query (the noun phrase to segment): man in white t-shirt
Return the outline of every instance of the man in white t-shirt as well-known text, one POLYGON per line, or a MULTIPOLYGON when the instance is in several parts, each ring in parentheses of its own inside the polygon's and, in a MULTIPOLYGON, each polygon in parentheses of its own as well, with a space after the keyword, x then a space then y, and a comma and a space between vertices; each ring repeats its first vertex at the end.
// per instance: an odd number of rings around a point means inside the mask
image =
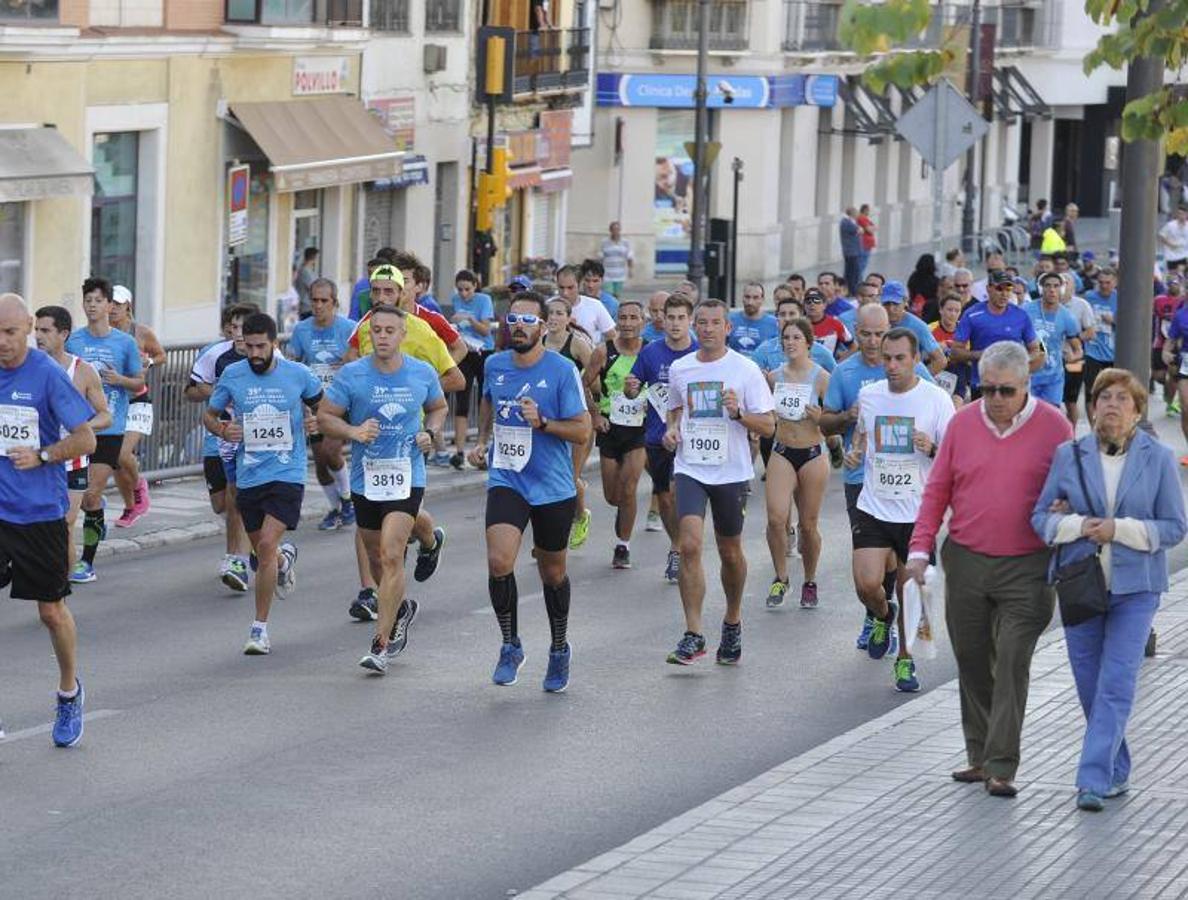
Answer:
MULTIPOLYGON (((919 361, 918 338, 907 328, 895 328, 887 332, 881 344, 886 379, 863 387, 858 394, 858 417, 851 451, 846 456, 846 466, 864 465, 864 480, 852 521, 853 575, 858 596, 876 620, 867 647, 870 658, 881 659, 890 646, 890 629, 898 620, 898 604, 885 593, 884 580, 888 549, 897 555, 899 585, 903 584, 911 537, 929 470, 955 408, 946 391, 920 378, 914 369, 919 361)), ((894 666, 895 687, 902 692, 914 692, 920 689, 901 618, 899 626, 899 653, 894 666)))
POLYGON ((749 432, 769 438, 775 430, 774 401, 765 377, 753 361, 726 346, 730 327, 727 305, 718 299, 703 300, 694 311, 694 328, 699 344, 698 351, 674 361, 669 367, 669 402, 664 447, 675 452, 674 477, 681 563, 678 581, 687 628, 667 662, 687 666, 706 654, 701 615, 706 586, 701 557, 706 507, 710 506, 721 563, 721 578, 726 598, 726 612, 716 657, 718 664, 733 665, 741 658, 741 606, 747 571, 741 538, 743 528, 747 486, 753 476, 749 432))
POLYGON ((1181 203, 1178 207, 1173 218, 1163 225, 1159 232, 1159 237, 1163 252, 1165 263, 1169 269, 1180 266, 1188 265, 1188 204, 1181 203))
POLYGON ((582 295, 578 289, 580 274, 578 267, 568 265, 559 269, 556 276, 558 294, 570 304, 572 321, 584 330, 595 347, 602 345, 605 341, 614 339, 617 335, 615 323, 605 306, 597 299, 582 295))

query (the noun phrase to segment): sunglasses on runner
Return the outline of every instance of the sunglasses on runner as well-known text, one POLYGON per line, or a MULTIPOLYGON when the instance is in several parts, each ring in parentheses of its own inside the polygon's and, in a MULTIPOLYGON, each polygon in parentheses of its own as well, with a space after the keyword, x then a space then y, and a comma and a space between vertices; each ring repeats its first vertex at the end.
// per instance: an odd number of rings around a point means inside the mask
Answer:
POLYGON ((528 326, 534 326, 540 324, 542 320, 538 315, 532 314, 526 314, 508 313, 505 317, 505 321, 509 326, 520 324, 528 326))
POLYGON ((996 394, 1004 398, 1011 398, 1017 395, 1019 390, 1016 386, 1010 385, 994 385, 982 384, 981 389, 982 395, 991 397, 996 394))

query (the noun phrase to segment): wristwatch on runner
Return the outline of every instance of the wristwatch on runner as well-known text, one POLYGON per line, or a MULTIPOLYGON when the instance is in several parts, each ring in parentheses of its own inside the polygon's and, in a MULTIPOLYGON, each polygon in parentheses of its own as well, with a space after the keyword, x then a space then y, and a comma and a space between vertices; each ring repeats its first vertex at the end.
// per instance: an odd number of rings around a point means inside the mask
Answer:
POLYGON ((41 449, 38 453, 38 458, 42 464, 48 464, 52 462, 52 459, 48 449, 41 449))

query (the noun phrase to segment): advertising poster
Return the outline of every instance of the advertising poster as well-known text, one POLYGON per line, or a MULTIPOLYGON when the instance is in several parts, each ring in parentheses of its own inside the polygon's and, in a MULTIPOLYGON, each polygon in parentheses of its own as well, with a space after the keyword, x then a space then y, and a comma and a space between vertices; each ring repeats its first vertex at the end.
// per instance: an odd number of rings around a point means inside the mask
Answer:
POLYGON ((228 213, 228 247, 235 247, 246 243, 248 237, 250 169, 248 165, 231 166, 228 172, 228 199, 227 203, 228 213))
POLYGON ((688 267, 689 245, 693 188, 693 164, 684 147, 685 142, 692 141, 694 133, 694 114, 692 110, 659 109, 657 113, 653 226, 655 241, 655 270, 656 274, 671 273, 684 273, 688 267))

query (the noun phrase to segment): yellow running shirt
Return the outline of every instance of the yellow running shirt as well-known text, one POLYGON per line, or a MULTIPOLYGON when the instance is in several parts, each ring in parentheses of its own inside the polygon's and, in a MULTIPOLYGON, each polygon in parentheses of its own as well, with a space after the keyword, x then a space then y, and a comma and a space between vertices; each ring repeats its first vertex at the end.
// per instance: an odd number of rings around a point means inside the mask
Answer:
MULTIPOLYGON (((439 376, 444 374, 456 365, 443 341, 436 335, 431 326, 416 316, 406 315, 404 320, 406 327, 406 335, 401 344, 401 352, 427 363, 432 366, 439 376)), ((371 354, 373 349, 370 332, 371 310, 357 324, 349 340, 349 345, 357 349, 361 357, 371 354)))

